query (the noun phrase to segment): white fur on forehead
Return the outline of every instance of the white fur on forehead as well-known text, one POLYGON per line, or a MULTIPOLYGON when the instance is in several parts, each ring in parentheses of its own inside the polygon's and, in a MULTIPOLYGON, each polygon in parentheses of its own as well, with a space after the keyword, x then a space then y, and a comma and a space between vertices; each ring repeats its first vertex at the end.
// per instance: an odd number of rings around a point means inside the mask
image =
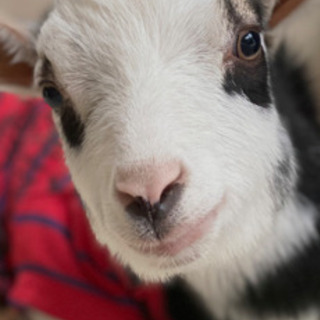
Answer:
POLYGON ((221 24, 225 19, 220 1, 214 0, 178 0, 174 1, 166 0, 143 0, 139 1, 113 0, 106 1, 98 0, 82 0, 76 1, 71 0, 67 1, 57 1, 56 10, 51 19, 51 29, 54 25, 62 32, 72 31, 80 37, 80 39, 72 39, 81 41, 81 35, 91 35, 91 46, 98 45, 103 45, 103 42, 96 43, 95 39, 97 35, 93 32, 104 35, 104 42, 108 42, 110 47, 117 41, 125 40, 130 45, 136 41, 140 42, 147 39, 145 36, 151 37, 156 45, 159 40, 180 40, 174 42, 175 46, 179 48, 179 44, 191 38, 189 42, 192 43, 197 37, 202 38, 210 36, 218 42, 221 38, 221 24))
MULTIPOLYGON (((129 58, 124 55, 133 49, 143 51, 146 41, 152 41, 155 48, 161 49, 162 42, 166 41, 166 48, 171 48, 178 51, 187 47, 194 48, 199 48, 199 42, 205 40, 218 50, 225 47, 230 41, 232 31, 223 0, 142 0, 138 1, 118 0, 71 0, 65 1, 57 0, 56 9, 53 13, 43 29, 45 34, 40 42, 40 48, 54 56, 57 46, 61 47, 68 46, 65 50, 66 58, 62 56, 64 52, 59 52, 61 61, 74 61, 74 54, 79 53, 79 49, 88 56, 110 51, 118 56, 120 61, 129 58), (168 46, 169 40, 173 45, 168 46)), ((254 11, 248 0, 227 0, 232 3, 237 12, 249 23, 257 23, 254 11)), ((174 51, 169 54, 174 55, 174 51)))
POLYGON ((67 1, 58 1, 56 7, 61 18, 71 23, 86 22, 96 22, 92 27, 97 26, 97 23, 101 23, 100 18, 109 25, 118 27, 113 31, 117 33, 117 29, 123 27, 127 24, 134 29, 138 27, 137 23, 142 24, 149 30, 159 27, 159 22, 163 21, 163 25, 172 27, 173 25, 177 28, 184 27, 190 28, 202 26, 206 23, 221 23, 221 3, 217 0, 178 0, 174 1, 166 0, 139 0, 141 1, 113 0, 106 1, 100 0, 80 0, 78 1, 71 0, 67 1))
POLYGON ((164 63, 168 65, 179 57, 183 63, 183 59, 189 64, 195 64, 195 59, 205 59, 212 61, 222 61, 222 54, 230 40, 225 10, 221 5, 220 1, 206 0, 142 0, 138 1, 116 0, 103 1, 99 0, 58 1, 56 8, 42 29, 38 44, 40 55, 45 54, 53 64, 56 77, 63 82, 62 84, 76 99, 83 100, 81 94, 87 88, 89 93, 88 100, 98 99, 96 83, 104 83, 105 88, 117 88, 118 97, 120 88, 129 88, 131 83, 135 83, 139 75, 143 77, 152 65, 160 66, 164 63))

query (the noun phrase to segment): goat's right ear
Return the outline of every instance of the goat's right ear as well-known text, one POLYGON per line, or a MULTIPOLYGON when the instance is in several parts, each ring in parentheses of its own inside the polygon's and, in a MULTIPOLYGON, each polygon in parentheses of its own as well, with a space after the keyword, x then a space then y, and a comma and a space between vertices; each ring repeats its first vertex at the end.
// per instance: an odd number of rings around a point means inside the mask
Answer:
POLYGON ((33 77, 34 67, 37 59, 37 55, 35 47, 35 40, 31 32, 25 32, 6 23, 0 23, 0 86, 3 90, 16 91, 20 90, 34 92, 33 87, 33 77))

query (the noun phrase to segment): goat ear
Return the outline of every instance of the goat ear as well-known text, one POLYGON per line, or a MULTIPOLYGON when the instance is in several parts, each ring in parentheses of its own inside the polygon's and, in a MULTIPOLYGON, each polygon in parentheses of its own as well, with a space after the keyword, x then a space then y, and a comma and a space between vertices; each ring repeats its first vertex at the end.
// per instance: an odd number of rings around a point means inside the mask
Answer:
POLYGON ((33 72, 37 57, 35 46, 35 42, 31 32, 24 32, 6 23, 0 23, 0 87, 6 90, 15 91, 26 89, 32 91, 33 83, 33 72))

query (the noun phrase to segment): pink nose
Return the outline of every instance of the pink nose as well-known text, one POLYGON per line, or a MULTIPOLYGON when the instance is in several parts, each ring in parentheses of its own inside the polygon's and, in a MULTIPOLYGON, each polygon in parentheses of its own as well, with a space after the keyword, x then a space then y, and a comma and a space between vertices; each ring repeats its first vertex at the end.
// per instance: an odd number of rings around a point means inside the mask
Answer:
POLYGON ((176 162, 167 163, 158 165, 153 164, 120 169, 117 173, 115 187, 124 205, 128 205, 135 199, 139 198, 153 205, 160 202, 164 194, 175 185, 181 185, 185 182, 183 180, 184 178, 183 169, 180 163, 176 162))

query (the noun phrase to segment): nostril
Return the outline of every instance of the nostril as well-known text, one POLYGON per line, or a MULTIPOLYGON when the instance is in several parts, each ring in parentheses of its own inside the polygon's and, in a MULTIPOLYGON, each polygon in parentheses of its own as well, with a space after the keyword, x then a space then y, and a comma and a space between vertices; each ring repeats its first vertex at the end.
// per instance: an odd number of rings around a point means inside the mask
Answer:
POLYGON ((172 183, 174 184, 171 184, 165 188, 160 198, 160 199, 159 203, 161 204, 165 203, 169 200, 174 198, 175 194, 178 193, 178 189, 181 189, 182 187, 182 185, 177 183, 172 183))
POLYGON ((173 162, 160 165, 147 165, 140 167, 133 167, 126 169, 118 170, 115 183, 115 189, 119 199, 124 206, 129 204, 139 197, 144 199, 152 204, 159 203, 169 194, 172 188, 177 184, 183 184, 185 177, 183 167, 177 162, 173 162))
POLYGON ((158 204, 159 209, 158 207, 159 212, 163 215, 167 215, 168 213, 172 211, 172 210, 179 201, 182 193, 183 187, 183 185, 181 184, 176 183, 169 186, 165 189, 158 204))
POLYGON ((141 198, 139 197, 135 197, 127 193, 117 190, 116 191, 116 195, 119 201, 122 205, 123 207, 127 207, 129 205, 133 203, 137 203, 137 206, 140 205, 140 201, 138 201, 136 200, 141 198))
POLYGON ((126 208, 126 210, 131 216, 136 217, 146 218, 151 222, 153 216, 154 218, 155 214, 153 211, 156 209, 150 203, 141 197, 136 197, 126 208))
POLYGON ((161 195, 160 199, 160 203, 164 202, 166 199, 172 192, 176 185, 177 184, 170 184, 170 185, 166 187, 161 195))
POLYGON ((148 201, 141 197, 137 197, 126 207, 126 211, 134 218, 143 218, 147 220, 152 226, 155 226, 155 223, 162 220, 166 218, 173 209, 178 202, 181 196, 183 186, 179 184, 174 184, 167 187, 164 191, 159 202, 154 204, 152 204, 148 201))

